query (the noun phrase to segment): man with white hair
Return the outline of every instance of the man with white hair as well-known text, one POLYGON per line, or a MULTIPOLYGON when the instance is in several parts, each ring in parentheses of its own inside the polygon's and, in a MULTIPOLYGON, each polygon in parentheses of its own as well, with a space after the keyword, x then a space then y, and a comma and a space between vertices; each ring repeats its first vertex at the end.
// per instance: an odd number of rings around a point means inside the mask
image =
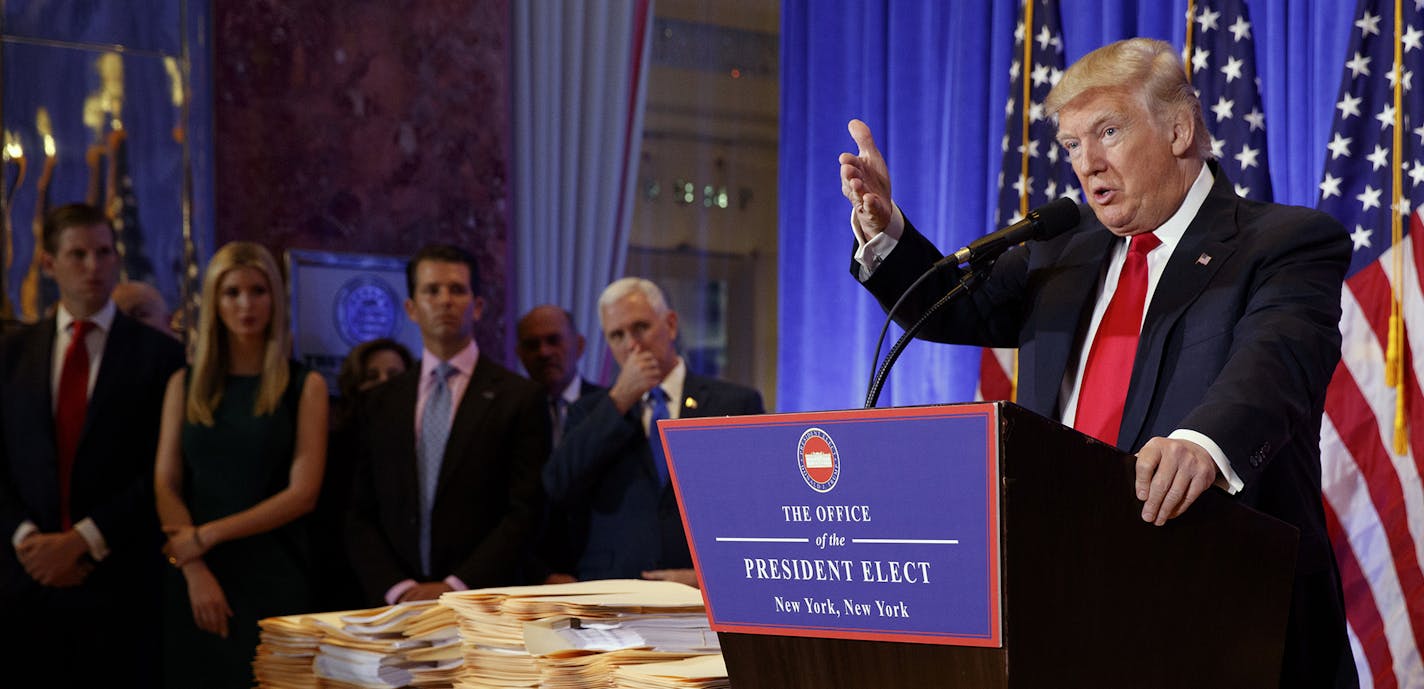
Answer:
POLYGON ((577 563, 578 579, 641 578, 670 580, 696 585, 690 556, 660 443, 655 436, 657 419, 756 414, 764 412, 760 394, 752 389, 690 372, 674 346, 679 318, 668 306, 661 290, 649 280, 631 277, 615 281, 604 290, 598 302, 602 333, 621 371, 608 393, 585 396, 569 409, 564 437, 543 470, 544 484, 550 499, 565 508, 587 531, 586 545, 577 563))
MULTIPOLYGON (((1297 526, 1301 533, 1282 672, 1282 686, 1354 686, 1357 682, 1346 635, 1339 572, 1328 540, 1321 498, 1319 435, 1326 388, 1339 359, 1340 288, 1351 256, 1351 242, 1338 221, 1312 210, 1241 199, 1213 159, 1201 106, 1175 50, 1168 43, 1139 37, 1095 50, 1070 67, 1043 103, 1095 216, 1062 236, 1013 248, 996 261, 988 278, 971 296, 934 316, 920 337, 938 341, 1020 349, 1018 403, 1137 456, 1135 495, 1143 504, 1141 519, 1159 526, 1180 515, 1214 483, 1244 503, 1297 526)), ((842 190, 853 206, 852 222, 858 246, 851 272, 887 307, 941 255, 892 203, 887 167, 864 122, 852 121, 849 129, 860 151, 840 155, 842 190)), ((898 321, 913 324, 960 276, 941 274, 908 299, 898 321)), ((1222 592, 1220 604, 1230 606, 1233 592, 1222 592)))

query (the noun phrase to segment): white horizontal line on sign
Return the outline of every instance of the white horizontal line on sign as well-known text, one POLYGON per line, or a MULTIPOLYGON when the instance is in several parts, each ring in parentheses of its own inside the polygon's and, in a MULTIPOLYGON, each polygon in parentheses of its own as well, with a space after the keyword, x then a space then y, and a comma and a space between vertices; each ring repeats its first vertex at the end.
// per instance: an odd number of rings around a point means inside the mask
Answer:
POLYGON ((854 543, 881 544, 959 544, 959 539, 888 539, 866 538, 855 538, 850 540, 854 543))
POLYGON ((716 537, 715 540, 719 542, 760 542, 783 543, 809 543, 809 538, 784 538, 762 537, 716 537))

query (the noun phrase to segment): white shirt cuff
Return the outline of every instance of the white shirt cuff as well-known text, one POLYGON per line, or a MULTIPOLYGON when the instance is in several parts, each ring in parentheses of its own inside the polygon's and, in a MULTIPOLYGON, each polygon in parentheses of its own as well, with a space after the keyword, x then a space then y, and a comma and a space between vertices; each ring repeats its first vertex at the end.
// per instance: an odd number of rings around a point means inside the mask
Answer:
POLYGON ((413 579, 407 579, 399 582, 391 587, 385 594, 385 601, 390 605, 394 605, 398 603, 401 596, 405 594, 410 589, 415 587, 418 583, 413 579))
POLYGON ((13 547, 17 549, 22 542, 31 535, 40 532, 38 528, 32 521, 26 520, 19 525, 12 536, 11 542, 13 547))
POLYGON ((75 524, 74 528, 87 543, 91 558, 96 562, 104 560, 110 552, 101 532, 91 518, 86 517, 75 524))
POLYGON ((894 205, 891 221, 884 231, 867 240, 859 226, 856 214, 852 211, 851 224, 858 246, 853 258, 860 264, 859 278, 862 282, 868 279, 895 247, 903 233, 906 222, 898 205, 894 205))
POLYGON ((1177 429, 1167 436, 1171 439, 1190 441, 1200 446, 1209 453, 1227 483, 1224 487, 1228 493, 1234 495, 1240 492, 1244 487, 1244 483, 1234 471, 1229 461, 1219 446, 1211 439, 1205 435, 1196 431, 1185 429, 1177 429))

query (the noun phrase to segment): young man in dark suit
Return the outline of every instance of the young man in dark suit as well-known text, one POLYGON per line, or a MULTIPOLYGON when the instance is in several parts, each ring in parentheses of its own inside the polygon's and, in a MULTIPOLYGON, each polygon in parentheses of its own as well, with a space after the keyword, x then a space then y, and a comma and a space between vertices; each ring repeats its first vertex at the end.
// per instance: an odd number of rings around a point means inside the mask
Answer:
POLYGON ((658 419, 764 413, 760 393, 746 387, 690 373, 675 347, 678 318, 655 283, 639 278, 624 278, 609 285, 598 300, 603 335, 622 370, 607 394, 588 395, 570 408, 564 437, 544 470, 544 486, 550 497, 587 526, 587 542, 577 563, 578 579, 641 578, 671 580, 693 585, 697 584, 682 524, 655 427, 658 419))
POLYGON ((9 673, 38 672, 34 685, 64 687, 117 682, 116 686, 151 686, 157 669, 157 611, 162 561, 152 486, 158 425, 165 380, 184 363, 180 344, 117 311, 110 297, 120 271, 114 231, 101 210, 75 203, 52 210, 43 226, 42 269, 59 287, 57 315, 6 336, 0 360, 0 530, 9 546, 0 550, 0 609, 5 611, 0 640, 0 662, 15 685, 30 684, 9 673))
POLYGON ((542 388, 493 362, 479 349, 472 335, 485 304, 478 294, 478 270, 473 258, 460 248, 436 245, 420 249, 407 265, 407 316, 420 327, 424 343, 421 364, 372 391, 362 412, 363 433, 348 531, 349 554, 371 603, 432 599, 447 591, 523 583, 528 576, 528 548, 537 533, 543 505, 538 475, 549 451, 549 423, 542 388))
MULTIPOLYGON (((1145 521, 1161 526, 1184 512, 1214 483, 1249 505, 1295 525, 1302 532, 1282 669, 1282 686, 1352 687, 1357 681, 1346 634, 1339 573, 1327 536, 1322 504, 1319 435, 1326 388, 1340 356, 1341 288, 1352 246, 1340 223, 1321 212, 1242 199, 1213 160, 1202 109, 1175 49, 1160 40, 1132 39, 1100 48, 1072 65, 1044 102, 1046 116, 1057 118, 1059 143, 1071 162, 1095 216, 1055 239, 1028 243, 1004 253, 974 296, 936 314, 921 336, 931 340, 1020 349, 1019 403, 1128 452, 1136 452, 1136 491, 1145 521)), ((941 255, 893 206, 886 165, 863 122, 853 121, 850 129, 861 151, 840 156, 843 191, 854 207, 853 227, 859 246, 851 270, 883 304, 890 304, 941 255)), ((948 287, 939 281, 915 292, 898 315, 902 324, 914 323, 948 287)))

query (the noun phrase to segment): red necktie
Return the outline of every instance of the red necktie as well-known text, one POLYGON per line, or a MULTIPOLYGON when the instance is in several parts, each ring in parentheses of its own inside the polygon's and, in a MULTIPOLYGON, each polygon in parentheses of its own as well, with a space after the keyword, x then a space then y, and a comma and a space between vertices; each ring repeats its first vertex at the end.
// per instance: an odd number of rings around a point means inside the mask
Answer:
POLYGON ((55 420, 61 523, 63 531, 71 528, 70 502, 70 482, 75 455, 86 417, 87 398, 89 375, 89 353, 85 341, 87 333, 94 325, 88 321, 78 320, 73 322, 72 335, 64 356, 58 388, 55 420))
POLYGON ((1152 232, 1133 236, 1116 288, 1094 337, 1082 378, 1074 424, 1077 429, 1110 445, 1116 444, 1139 338, 1148 284, 1147 254, 1162 242, 1152 232))

